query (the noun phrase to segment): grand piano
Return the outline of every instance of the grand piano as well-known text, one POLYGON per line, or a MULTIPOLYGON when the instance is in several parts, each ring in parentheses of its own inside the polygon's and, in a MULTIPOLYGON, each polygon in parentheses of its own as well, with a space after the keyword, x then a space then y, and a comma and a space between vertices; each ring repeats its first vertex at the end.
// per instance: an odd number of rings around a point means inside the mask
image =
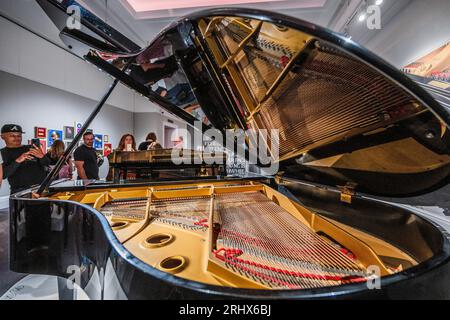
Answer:
POLYGON ((41 186, 11 196, 11 269, 17 272, 55 275, 73 280, 93 299, 193 299, 242 298, 249 299, 450 298, 450 237, 437 223, 418 215, 414 208, 379 200, 380 196, 401 198, 426 194, 448 184, 450 169, 450 116, 443 107, 422 88, 392 66, 344 36, 295 18, 253 9, 213 9, 192 14, 165 28, 147 48, 141 48, 73 1, 37 0, 39 4, 61 31, 61 37, 73 52, 113 77, 115 81, 85 124, 85 130, 119 81, 186 122, 193 131, 206 134, 278 129, 278 140, 258 139, 268 150, 272 166, 259 154, 251 165, 251 138, 233 140, 231 153, 241 148, 247 164, 245 172, 186 176, 179 179, 156 178, 135 180, 95 181, 54 181, 58 165, 41 186), (74 6, 79 8, 81 28, 71 30, 66 22, 74 6))

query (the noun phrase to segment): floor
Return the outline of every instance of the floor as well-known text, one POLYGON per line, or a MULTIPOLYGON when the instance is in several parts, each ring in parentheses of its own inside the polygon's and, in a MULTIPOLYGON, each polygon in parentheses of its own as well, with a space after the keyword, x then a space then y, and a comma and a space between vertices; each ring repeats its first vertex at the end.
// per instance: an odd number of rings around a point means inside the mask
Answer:
POLYGON ((76 287, 71 289, 68 288, 67 280, 55 276, 37 275, 30 275, 17 273, 10 271, 9 266, 9 214, 8 210, 0 210, 0 300, 28 300, 32 299, 37 300, 86 300, 88 298, 81 289, 76 287))
POLYGON ((391 198, 383 198, 383 200, 407 204, 415 206, 426 207, 439 207, 443 209, 443 214, 450 218, 450 185, 445 186, 445 187, 435 191, 429 194, 412 198, 393 199, 391 198))
MULTIPOLYGON (((9 255, 9 214, 7 210, 0 210, 0 300, 21 299, 53 299, 57 300, 62 299, 68 300, 77 299, 87 299, 82 290, 75 290, 68 292, 64 287, 65 280, 61 278, 38 275, 29 275, 16 273, 9 270, 9 263, 8 259, 9 255)), ((424 210, 423 215, 437 222, 450 232, 450 185, 429 195, 413 198, 395 199, 383 198, 382 200, 397 202, 410 205, 424 210)))

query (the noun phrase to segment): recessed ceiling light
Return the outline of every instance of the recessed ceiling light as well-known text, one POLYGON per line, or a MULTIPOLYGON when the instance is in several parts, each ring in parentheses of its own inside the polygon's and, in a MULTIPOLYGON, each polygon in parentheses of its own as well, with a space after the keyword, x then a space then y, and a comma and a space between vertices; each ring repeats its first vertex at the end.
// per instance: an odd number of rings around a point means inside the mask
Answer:
POLYGON ((382 4, 383 2, 383 0, 376 0, 375 5, 379 5, 378 6, 382 4))
POLYGON ((362 22, 366 19, 366 14, 362 13, 359 17, 358 19, 361 23, 362 22))

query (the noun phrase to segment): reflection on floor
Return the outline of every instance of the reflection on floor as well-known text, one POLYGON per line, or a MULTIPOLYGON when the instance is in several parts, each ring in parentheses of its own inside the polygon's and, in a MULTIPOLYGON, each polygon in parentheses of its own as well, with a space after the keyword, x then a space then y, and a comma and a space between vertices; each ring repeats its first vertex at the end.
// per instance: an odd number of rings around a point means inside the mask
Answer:
POLYGON ((0 296, 13 285, 25 276, 24 274, 15 273, 9 270, 9 212, 6 210, 0 210, 0 296))
POLYGON ((89 300, 88 296, 79 287, 63 278, 41 275, 27 275, 15 284, 0 297, 0 301, 3 300, 89 300))
POLYGON ((12 272, 9 268, 9 214, 8 210, 0 210, 0 300, 27 300, 31 299, 40 300, 84 300, 88 299, 85 293, 78 287, 67 283, 66 279, 51 276, 39 275, 29 275, 12 272))

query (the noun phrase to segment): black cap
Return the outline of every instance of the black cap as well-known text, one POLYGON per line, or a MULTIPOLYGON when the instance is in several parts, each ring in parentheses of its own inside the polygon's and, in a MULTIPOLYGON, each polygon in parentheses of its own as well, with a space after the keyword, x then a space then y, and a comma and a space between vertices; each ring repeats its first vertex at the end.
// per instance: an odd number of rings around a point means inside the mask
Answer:
POLYGON ((12 124, 5 124, 1 129, 1 134, 8 133, 26 133, 22 131, 22 127, 18 125, 12 124))

